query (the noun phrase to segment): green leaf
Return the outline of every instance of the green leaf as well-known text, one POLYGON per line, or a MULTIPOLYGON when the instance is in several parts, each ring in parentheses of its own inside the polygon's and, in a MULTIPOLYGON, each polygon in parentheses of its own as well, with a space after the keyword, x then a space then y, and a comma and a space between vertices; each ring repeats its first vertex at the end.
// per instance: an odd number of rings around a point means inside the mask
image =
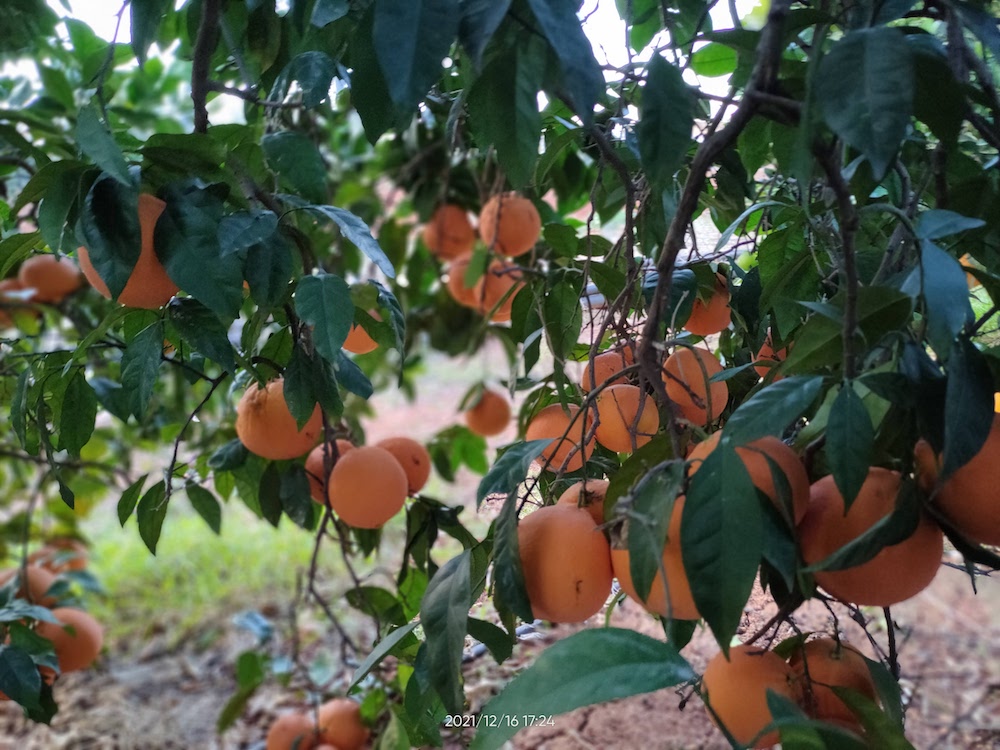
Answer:
POLYGON ((374 394, 374 387, 371 381, 361 368, 342 351, 334 364, 335 375, 337 383, 350 392, 366 400, 374 394))
POLYGON ((525 479, 530 465, 553 440, 543 439, 516 443, 509 447, 497 460, 479 484, 476 497, 477 509, 488 495, 495 494, 509 495, 525 479))
POLYGON ((913 745, 905 738, 902 725, 897 725, 875 702, 865 695, 852 689, 835 685, 830 688, 834 693, 855 715, 860 721, 865 731, 865 736, 868 741, 868 747, 877 747, 881 750, 915 750, 913 745))
POLYGON ((822 387, 823 379, 818 376, 798 376, 783 379, 760 390, 737 409, 726 424, 726 437, 735 445, 742 445, 768 435, 779 436, 790 424, 801 416, 815 400, 822 387))
POLYGON ((137 419, 142 420, 148 407, 158 376, 163 347, 163 325, 159 321, 147 327, 135 336, 127 346, 121 360, 121 383, 128 401, 130 411, 137 419))
POLYGON ((260 306, 266 309, 280 306, 286 296, 293 267, 292 249, 282 234, 275 232, 269 237, 253 244, 247 249, 246 276, 252 298, 260 306))
POLYGON ((373 3, 354 32, 349 49, 349 63, 353 70, 351 77, 351 101, 360 116, 367 138, 371 144, 375 144, 379 137, 392 126, 408 123, 410 113, 403 113, 396 108, 389 94, 387 84, 377 57, 373 39, 372 28, 375 8, 373 3))
POLYGON ((871 418, 861 398, 857 395, 852 383, 848 382, 842 386, 833 404, 828 420, 826 434, 826 450, 827 460, 836 485, 844 500, 845 511, 850 508, 868 474, 875 434, 871 418))
POLYGON ((60 449, 68 451, 72 456, 79 456, 81 450, 93 434, 98 407, 97 397, 93 389, 87 382, 82 370, 77 370, 67 385, 59 413, 58 432, 60 449))
POLYGON ((392 100, 400 109, 413 110, 441 75, 441 62, 448 54, 458 32, 461 14, 458 0, 376 0, 372 33, 376 53, 392 100))
POLYGON ((52 249, 66 254, 76 250, 77 245, 74 228, 69 219, 74 210, 78 205, 83 170, 73 167, 71 162, 69 169, 51 170, 56 176, 43 196, 38 212, 38 227, 46 243, 52 249))
POLYGON ((0 691, 15 702, 23 706, 37 706, 41 689, 41 678, 37 666, 29 653, 20 648, 12 646, 0 646, 0 691))
POLYGON ((123 493, 117 505, 117 513, 121 526, 123 527, 134 511, 145 482, 148 475, 143 475, 126 489, 123 493))
POLYGON ((495 522, 494 575, 495 595, 498 605, 502 605, 526 622, 533 622, 534 617, 527 591, 520 557, 519 548, 517 509, 519 502, 516 491, 510 491, 495 522))
POLYGON ((90 188, 85 198, 79 219, 78 234, 87 248, 90 261, 98 275, 106 284, 113 299, 117 299, 127 282, 139 257, 141 248, 138 212, 138 193, 130 186, 126 186, 105 174, 98 178, 90 188))
POLYGON ((468 99, 470 123, 477 142, 482 147, 493 145, 511 183, 516 189, 525 186, 531 178, 539 157, 539 141, 542 123, 537 97, 545 72, 545 49, 541 43, 529 39, 522 45, 506 50, 504 55, 493 58, 473 84, 468 99))
MULTIPOLYGON (((740 622, 744 608, 752 590, 763 548, 763 527, 758 497, 744 464, 735 451, 729 437, 725 435, 718 447, 711 452, 692 479, 682 514, 682 557, 697 610, 708 624, 721 648, 726 652, 740 622)), ((726 434, 731 431, 727 423, 726 434)))
POLYGON ((166 209, 156 224, 154 239, 157 254, 171 279, 192 296, 225 320, 232 320, 238 316, 243 300, 243 259, 237 254, 224 254, 217 232, 223 215, 223 204, 212 189, 177 185, 165 190, 166 209))
POLYGON ((277 232, 279 220, 274 212, 267 210, 260 211, 242 211, 226 215, 220 221, 218 228, 218 237, 222 255, 226 255, 243 252, 255 244, 269 239, 277 232))
POLYGON ((559 60, 562 77, 561 88, 566 91, 573 109, 587 127, 592 123, 594 107, 604 92, 605 84, 603 73, 594 55, 590 42, 584 32, 577 14, 578 4, 573 0, 527 0, 543 33, 555 51, 559 60))
POLYGON ((459 40, 472 60, 476 70, 480 68, 484 50, 506 14, 511 4, 511 0, 459 0, 460 18, 458 33, 459 40))
POLYGON ((228 328, 217 314, 195 299, 174 297, 168 305, 168 313, 171 321, 183 339, 190 345, 193 350, 216 362, 227 372, 235 372, 236 364, 232 345, 228 337, 228 328))
POLYGON ((279 175, 281 182, 310 201, 316 203, 323 203, 327 196, 327 170, 323 158, 316 145, 302 133, 295 131, 285 131, 265 135, 261 142, 269 167, 279 175))
POLYGON ((733 48, 716 42, 711 42, 696 51, 690 58, 690 65, 697 75, 707 77, 717 77, 729 75, 736 70, 737 62, 737 53, 733 48))
POLYGON ((12 427, 21 447, 26 449, 28 445, 27 436, 27 422, 26 418, 27 412, 27 397, 29 385, 29 379, 31 372, 30 368, 26 367, 19 375, 12 395, 10 415, 12 427))
POLYGON ((471 595, 470 568, 470 551, 466 550, 442 565, 431 580, 421 602, 420 619, 425 632, 430 680, 449 712, 460 713, 464 704, 464 695, 461 681, 462 669, 462 660, 471 595))
POLYGON ((394 629, 381 639, 355 672, 348 690, 352 689, 392 652, 394 648, 407 638, 420 623, 416 620, 401 627, 394 629))
POLYGON ((498 664, 502 663, 511 656, 513 649, 513 643, 509 634, 499 627, 487 621, 469 617, 467 624, 467 632, 473 638, 481 642, 488 650, 498 664))
POLYGON ((639 152, 643 166, 652 182, 662 187, 671 184, 674 174, 681 165, 690 146, 695 107, 695 103, 688 86, 684 81, 680 71, 657 54, 649 63, 647 82, 643 88, 640 109, 640 117, 636 133, 639 143, 639 152))
POLYGON ((820 63, 814 84, 816 101, 827 124, 839 137, 868 157, 875 180, 882 180, 905 136, 913 106, 914 68, 912 53, 903 33, 898 28, 878 27, 852 31, 836 42, 820 63))
POLYGON ((296 420, 298 426, 301 430, 312 416, 317 402, 317 398, 314 383, 316 363, 302 346, 296 345, 284 373, 284 387, 283 392, 289 411, 296 420))
POLYGON ((930 209, 921 214, 915 228, 918 239, 933 240, 970 230, 980 228, 986 224, 982 219, 966 217, 952 211, 939 209, 930 209))
POLYGON ((300 318, 312 327, 312 337, 316 350, 323 358, 332 363, 337 361, 337 357, 352 326, 355 314, 354 305, 351 299, 349 287, 343 279, 336 275, 323 273, 318 275, 303 277, 298 283, 294 298, 296 311, 300 318))
POLYGON ((197 484, 186 485, 186 493, 193 508, 215 534, 221 534, 221 505, 211 491, 197 484))
POLYGON ((307 51, 297 55, 288 63, 275 82, 268 99, 280 103, 287 95, 291 82, 297 82, 302 92, 302 103, 305 108, 313 108, 318 106, 328 98, 332 82, 337 73, 337 62, 324 52, 318 51, 307 51))
POLYGON ((127 164, 121 150, 115 142, 111 134, 101 121, 98 109, 93 105, 87 105, 80 110, 77 118, 76 141, 83 153, 89 157, 106 173, 123 185, 132 186, 127 164))
POLYGON ((562 714, 577 708, 671 687, 693 679, 694 672, 672 645, 627 629, 601 628, 580 631, 554 643, 542 652, 532 665, 519 674, 494 698, 482 710, 478 729, 471 745, 471 750, 497 750, 520 730, 508 717, 523 715, 530 707, 530 713, 548 716, 562 714))
POLYGON ((994 401, 994 388, 990 367, 984 355, 968 337, 962 336, 954 343, 948 362, 948 375, 946 388, 943 463, 939 480, 944 481, 978 454, 990 434, 994 419, 992 405, 994 401))
POLYGON ((344 209, 326 205, 315 205, 308 208, 312 211, 336 223, 344 236, 367 256, 388 278, 395 278, 395 269, 378 242, 372 235, 370 228, 363 220, 351 212, 344 209))
POLYGON ((795 703, 772 689, 767 689, 766 694, 767 706, 774 720, 758 733, 761 737, 774 729, 779 729, 783 747, 793 750, 865 750, 871 746, 849 731, 817 719, 812 719, 795 703))
POLYGON ((217 471, 228 471, 239 468, 245 464, 248 457, 249 453, 245 447, 239 439, 235 438, 217 449, 208 460, 209 467, 217 471))
POLYGON ((261 476, 258 487, 258 501, 262 518, 275 527, 278 526, 283 510, 281 500, 281 479, 276 464, 272 461, 267 463, 261 476))
POLYGON ((643 600, 647 599, 654 579, 659 570, 675 500, 683 490, 685 478, 685 465, 683 461, 672 461, 645 476, 629 497, 620 501, 625 508, 628 519, 628 547, 631 577, 636 591, 643 600))
POLYGON ((171 0, 131 0, 130 4, 131 36, 132 47, 140 68, 144 66, 149 47, 156 40, 161 21, 166 12, 171 9, 171 0))
POLYGON ((280 498, 283 511, 295 524, 303 528, 309 529, 313 528, 316 520, 318 506, 311 497, 310 486, 304 467, 298 464, 293 464, 281 475, 280 498))
POLYGON ((165 483, 160 481, 149 489, 139 501, 137 511, 137 519, 140 536, 152 554, 156 555, 156 549, 161 532, 163 523, 166 516, 168 505, 166 501, 165 483))
POLYGON ((929 240, 921 240, 920 263, 911 273, 901 289, 915 297, 923 296, 927 321, 927 339, 938 354, 943 357, 950 351, 955 335, 974 319, 965 272, 957 260, 929 240))
POLYGON ((310 22, 315 27, 322 28, 339 19, 347 15, 350 10, 348 0, 318 0, 314 7, 310 22))
POLYGON ((579 290, 575 284, 564 280, 554 285, 546 294, 543 301, 543 311, 546 334, 553 356, 558 360, 564 360, 576 345, 582 328, 583 316, 579 290))

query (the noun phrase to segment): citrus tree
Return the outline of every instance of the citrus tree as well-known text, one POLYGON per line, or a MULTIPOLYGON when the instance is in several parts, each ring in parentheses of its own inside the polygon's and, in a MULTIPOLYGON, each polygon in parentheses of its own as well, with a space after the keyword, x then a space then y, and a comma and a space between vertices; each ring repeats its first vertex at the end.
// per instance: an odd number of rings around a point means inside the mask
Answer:
MULTIPOLYGON (((117 486, 120 523, 136 515, 139 534, 154 555, 170 506, 186 501, 217 531, 229 496, 275 526, 285 517, 343 555, 355 583, 343 602, 324 600, 311 567, 304 596, 359 665, 336 697, 301 667, 288 680, 326 702, 316 713, 281 717, 267 747, 361 746, 373 730, 382 748, 442 743, 442 734, 475 726, 473 747, 497 747, 525 726, 583 705, 673 686, 691 686, 733 746, 906 747, 891 606, 919 593, 939 570, 945 538, 964 558, 971 580, 1000 564, 1000 509, 991 481, 1000 452, 996 300, 1000 298, 998 30, 995 4, 981 0, 774 1, 747 12, 695 0, 617 0, 625 38, 602 41, 622 62, 599 63, 577 4, 568 0, 252 0, 130 0, 117 13, 130 21, 130 43, 100 39, 83 21, 58 18, 42 0, 18 0, 5 9, 0 119, 0 376, 4 502, 0 540, 19 568, 0 590, 0 689, 39 722, 54 715, 53 677, 91 662, 101 645, 74 605, 80 550, 45 547, 49 580, 26 554, 36 539, 73 538, 78 519, 117 486), (506 354, 509 376, 466 393, 467 423, 443 430, 426 447, 404 438, 366 446, 361 421, 373 392, 411 390, 423 351, 470 355, 490 343, 506 354), (471 636, 501 662, 513 652, 519 621, 583 622, 628 595, 662 622, 664 639, 597 624, 554 644, 477 714, 469 713, 462 683, 462 651, 471 636), (384 523, 405 513, 405 549, 393 589, 367 585, 353 570, 378 552, 384 523), (755 580, 778 605, 778 616, 742 644, 731 645, 755 580), (866 623, 878 615, 890 630, 869 661, 837 635, 838 616, 866 623), (432 465, 447 480, 463 465, 484 474, 475 499, 421 494, 432 465), (831 633, 779 639, 782 626, 810 598, 829 606, 831 633), (721 651, 698 676, 680 653, 701 621, 712 631, 721 651), (500 509, 484 535, 468 530, 460 507, 490 498, 500 509), (356 644, 340 624, 347 606, 372 617, 374 640, 356 644), (487 458, 485 437, 505 430, 515 398, 518 439, 487 458), (138 454, 155 456, 160 469, 136 479, 130 468, 138 454), (443 533, 462 551, 444 561, 436 544, 443 533), (692 229, 694 220, 717 228, 717 243, 692 229), (490 617, 470 617, 471 604, 486 600, 490 617)), ((219 726, 232 722, 275 661, 249 652, 219 726)))

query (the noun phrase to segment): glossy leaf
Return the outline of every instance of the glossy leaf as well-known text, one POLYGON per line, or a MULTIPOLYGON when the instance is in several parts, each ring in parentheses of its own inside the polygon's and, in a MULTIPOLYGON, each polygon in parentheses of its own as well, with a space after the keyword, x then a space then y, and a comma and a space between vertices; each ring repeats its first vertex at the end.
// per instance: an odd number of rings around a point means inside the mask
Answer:
POLYGON ((875 435, 871 418, 864 404, 851 383, 844 383, 834 401, 828 420, 826 435, 826 450, 828 463, 838 489, 844 499, 845 510, 850 507, 867 477, 875 435))
POLYGON ((77 120, 76 141, 83 152, 92 159, 106 173, 121 184, 130 186, 132 182, 124 156, 110 133, 101 121, 98 109, 92 105, 87 105, 80 110, 77 120))
POLYGON ((304 277, 299 281, 295 294, 295 309, 301 319, 312 327, 312 338, 317 352, 330 363, 335 362, 353 323, 355 312, 348 285, 343 279, 336 275, 323 273, 318 275, 304 277))
POLYGON ((502 605, 526 622, 533 622, 535 618, 527 592, 519 551, 519 539, 517 530, 518 518, 517 508, 519 503, 516 491, 510 491, 495 522, 494 563, 495 596, 498 601, 498 607, 502 605))
POLYGON ((939 356, 945 356, 950 351, 955 335, 974 319, 965 272, 957 260, 928 239, 920 242, 920 265, 913 270, 903 286, 903 291, 923 299, 927 321, 927 338, 939 356))
POLYGON ((488 495, 506 495, 515 490, 526 477, 530 465, 553 440, 543 439, 515 443, 506 450, 494 463, 492 467, 479 483, 476 497, 477 509, 488 495))
POLYGON ((673 461, 646 476, 622 505, 627 506, 626 514, 628 518, 628 547, 631 578, 636 591, 643 600, 648 597, 654 578, 659 570, 675 500, 683 490, 685 477, 685 464, 680 461, 673 461))
POLYGON ((321 203, 327 198, 327 170, 323 158, 315 144, 303 134, 295 131, 285 131, 266 135, 261 142, 268 162, 284 183, 312 202, 321 203))
POLYGON ((994 393, 993 379, 989 365, 983 353, 965 336, 958 338, 953 346, 948 362, 948 375, 945 400, 945 432, 943 459, 940 481, 945 481, 952 473, 966 464, 981 450, 989 435, 994 421, 993 409, 994 393))
POLYGON ((132 414, 140 420, 144 417, 158 378, 163 346, 163 325, 155 322, 135 336, 126 348, 121 361, 121 382, 132 414))
POLYGON ((637 133, 642 164, 653 183, 662 187, 670 184, 676 171, 682 163, 690 145, 695 110, 693 97, 679 70, 657 54, 649 64, 647 81, 643 89, 637 133))
POLYGON ((139 501, 136 513, 140 536, 151 553, 155 555, 168 507, 166 500, 165 487, 164 481, 160 481, 147 490, 139 501))
POLYGON ((59 423, 57 429, 59 437, 59 447, 74 456, 78 456, 93 434, 98 408, 98 401, 94 390, 87 382, 82 371, 77 370, 68 382, 59 413, 59 423))
POLYGON ((123 493, 117 505, 117 513, 121 526, 124 526, 133 513, 141 493, 146 479, 148 475, 143 475, 126 489, 123 493))
POLYGON ((233 347, 228 337, 228 329, 218 315, 196 300, 189 298, 173 298, 167 307, 171 321, 187 344, 195 351, 216 362, 227 372, 235 372, 236 366, 233 347))
POLYGON ((332 206, 320 205, 310 207, 310 210, 336 223, 344 236, 366 255, 389 278, 395 278, 395 269, 378 242, 372 235, 371 230, 365 222, 350 211, 332 206))
POLYGON ((33 706, 37 704, 41 687, 41 679, 38 669, 29 653, 19 647, 9 646, 0 646, 0 691, 15 702, 24 706, 33 706))
POLYGON ((469 607, 471 603, 470 552, 466 550, 443 565, 432 578, 421 602, 420 617, 426 640, 430 680, 445 706, 451 713, 459 713, 464 703, 464 695, 461 681, 463 653, 469 607))
POLYGON ((768 435, 780 436, 787 427, 798 418, 814 403, 822 386, 822 377, 789 377, 763 388, 739 407, 726 424, 726 437, 735 445, 742 445, 768 435))
POLYGON ((458 0, 461 15, 458 32, 460 42, 470 56, 475 66, 479 68, 481 64, 484 50, 506 14, 511 4, 511 0, 458 0))
POLYGON ((215 534, 221 534, 221 508, 219 502, 212 492, 197 484, 188 484, 185 489, 188 498, 193 508, 215 534))
POLYGON ((140 253, 140 234, 138 216, 138 194, 109 175, 102 175, 92 185, 86 195, 79 220, 78 233, 88 250, 89 258, 97 274, 106 284, 113 298, 117 298, 126 285, 140 253))

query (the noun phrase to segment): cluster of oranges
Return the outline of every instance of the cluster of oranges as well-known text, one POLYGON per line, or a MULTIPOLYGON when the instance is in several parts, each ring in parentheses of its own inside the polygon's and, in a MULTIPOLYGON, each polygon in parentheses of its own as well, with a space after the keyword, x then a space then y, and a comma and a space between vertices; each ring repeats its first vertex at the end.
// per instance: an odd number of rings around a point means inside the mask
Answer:
POLYGON ((359 706, 355 701, 344 698, 337 698, 322 704, 314 714, 299 711, 282 714, 271 724, 266 739, 266 750, 360 750, 368 740, 371 732, 362 719, 359 706))
POLYGON ((476 310, 496 322, 510 321, 514 295, 523 284, 522 274, 509 259, 523 255, 533 248, 541 234, 541 218, 533 203, 525 197, 512 192, 495 195, 485 203, 479 216, 479 237, 495 256, 485 268, 472 269, 477 280, 470 286, 466 283, 473 260, 476 233, 465 209, 454 204, 444 204, 438 207, 423 231, 423 242, 435 256, 447 263, 447 290, 459 304, 476 310))
POLYGON ((406 498, 416 496, 430 477, 431 459, 425 447, 409 437, 392 437, 370 446, 356 446, 343 439, 316 446, 323 432, 322 415, 317 404, 307 422, 300 428, 288 408, 284 395, 284 379, 278 377, 262 388, 253 383, 239 401, 235 426, 238 437, 248 450, 261 457, 274 460, 291 460, 309 454, 305 465, 310 481, 312 498, 324 505, 328 504, 339 517, 351 526, 370 529, 379 528, 403 508, 406 498))
MULTIPOLYGON (((57 606, 58 601, 51 591, 58 576, 69 571, 81 571, 87 568, 88 559, 86 547, 76 539, 54 539, 28 557, 26 566, 0 571, 0 586, 16 586, 16 596, 26 599, 35 605, 49 608, 52 616, 59 622, 36 621, 35 631, 37 635, 51 642, 58 664, 60 674, 86 669, 96 660, 103 646, 103 629, 99 622, 86 612, 78 608, 57 606)), ((56 677, 55 671, 42 665, 39 671, 44 681, 51 685, 56 677)), ((7 696, 0 693, 0 700, 8 700, 7 696)))

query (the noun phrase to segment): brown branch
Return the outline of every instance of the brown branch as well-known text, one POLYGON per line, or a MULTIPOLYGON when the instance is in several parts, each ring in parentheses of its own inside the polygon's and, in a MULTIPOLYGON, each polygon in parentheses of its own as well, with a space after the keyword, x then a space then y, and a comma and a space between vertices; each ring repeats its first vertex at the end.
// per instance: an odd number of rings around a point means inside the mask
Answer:
POLYGON ((40 456, 35 456, 7 446, 0 445, 0 457, 9 458, 37 465, 49 466, 55 464, 58 468, 71 469, 92 469, 119 476, 126 480, 130 480, 130 474, 124 469, 94 461, 78 460, 56 461, 50 461, 40 456))
POLYGON ((198 133, 206 133, 209 124, 207 108, 207 98, 210 88, 209 84, 211 60, 218 43, 221 0, 204 0, 201 20, 193 52, 191 84, 191 94, 194 110, 194 130, 198 133))
POLYGON ((180 444, 188 428, 198 414, 207 403, 222 382, 227 378, 229 373, 224 371, 218 376, 210 381, 211 385, 207 393, 188 416, 174 440, 170 465, 165 474, 165 493, 160 505, 164 505, 169 501, 172 494, 172 480, 178 457, 180 444))

